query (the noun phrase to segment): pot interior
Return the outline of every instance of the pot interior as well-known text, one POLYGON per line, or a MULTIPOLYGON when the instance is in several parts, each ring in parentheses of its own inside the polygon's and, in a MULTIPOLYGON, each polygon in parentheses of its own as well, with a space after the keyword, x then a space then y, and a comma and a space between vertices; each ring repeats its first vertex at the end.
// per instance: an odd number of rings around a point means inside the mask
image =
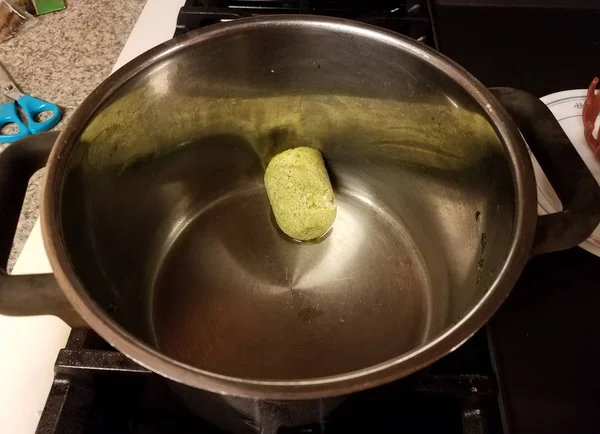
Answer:
POLYGON ((255 380, 297 380, 342 374, 384 362, 421 347, 457 322, 483 298, 502 267, 511 241, 515 216, 515 188, 506 151, 480 105, 456 81, 411 51, 408 44, 380 31, 299 21, 280 25, 239 25, 222 27, 196 34, 195 42, 164 55, 118 87, 92 115, 66 159, 64 182, 60 194, 62 233, 75 274, 94 300, 131 334, 177 360, 213 373, 255 380), (275 153, 297 146, 313 146, 323 153, 338 200, 338 215, 331 234, 319 242, 300 244, 286 238, 275 225, 263 184, 264 167, 275 153))

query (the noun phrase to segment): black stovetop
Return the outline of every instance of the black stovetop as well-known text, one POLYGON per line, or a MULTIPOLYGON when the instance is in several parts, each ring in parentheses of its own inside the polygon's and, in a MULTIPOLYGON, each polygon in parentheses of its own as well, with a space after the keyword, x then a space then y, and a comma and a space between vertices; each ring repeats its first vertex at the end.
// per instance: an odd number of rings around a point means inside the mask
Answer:
POLYGON ((596 372, 600 363, 600 322, 597 312, 600 301, 600 259, 579 248, 535 257, 526 267, 511 295, 490 322, 488 326, 495 344, 497 366, 509 423, 510 434, 600 434, 600 378, 596 372))
MULTIPOLYGON (((59 354, 56 366, 56 377, 38 427, 37 434, 105 434, 109 433, 154 434, 172 433, 185 434, 215 434, 223 432, 203 421, 188 410, 171 390, 167 381, 139 366, 111 348, 94 333, 86 330, 73 330, 65 348, 59 354)), ((375 389, 355 394, 318 424, 291 429, 281 428, 278 433, 323 433, 340 434, 349 432, 379 434, 398 433, 399 426, 411 432, 427 432, 477 434, 501 434, 502 430, 495 377, 488 349, 487 332, 482 330, 457 351, 430 367, 406 379, 375 389)))
MULTIPOLYGON (((600 433, 600 380, 596 375, 600 350, 600 326, 595 314, 600 298, 597 276, 600 271, 600 259, 578 248, 563 252, 545 255, 531 261, 510 297, 490 323, 456 351, 426 369, 395 383, 353 395, 319 424, 278 431, 282 433, 463 433, 473 434, 600 433)), ((196 416, 183 405, 164 379, 139 366, 114 350, 92 331, 74 330, 56 362, 56 376, 36 434, 165 434, 215 434, 221 432, 196 416)), ((181 10, 177 26, 177 34, 226 19, 271 13, 310 13, 348 17, 396 30, 437 48, 445 45, 436 32, 435 3, 424 0, 383 1, 297 0, 189 0, 181 10)), ((454 20, 465 2, 442 11, 454 20)), ((466 32, 462 22, 449 23, 442 22, 445 35, 453 25, 466 32)), ((598 71, 586 70, 585 83, 598 71)), ((512 84, 519 79, 515 73, 506 80, 512 84)), ((576 88, 581 73, 571 79, 576 88)), ((452 1, 442 1, 446 8, 452 1)))
POLYGON ((382 27, 404 34, 434 47, 438 48, 436 37, 434 30, 430 4, 429 0, 284 0, 187 0, 178 17, 175 36, 201 27, 219 22, 224 19, 231 19, 261 15, 284 14, 295 13, 333 16, 356 20, 382 27))

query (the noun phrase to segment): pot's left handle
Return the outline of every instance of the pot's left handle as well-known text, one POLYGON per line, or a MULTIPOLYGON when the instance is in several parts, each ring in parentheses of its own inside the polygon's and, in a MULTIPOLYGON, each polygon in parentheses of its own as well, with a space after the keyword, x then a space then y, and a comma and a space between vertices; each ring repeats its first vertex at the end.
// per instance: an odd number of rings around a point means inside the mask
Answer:
POLYGON ((54 315, 59 317, 72 327, 86 325, 66 299, 52 274, 22 275, 8 275, 6 268, 28 183, 32 175, 45 165, 58 133, 51 132, 37 135, 32 135, 10 145, 0 153, 0 314, 13 316, 54 315))

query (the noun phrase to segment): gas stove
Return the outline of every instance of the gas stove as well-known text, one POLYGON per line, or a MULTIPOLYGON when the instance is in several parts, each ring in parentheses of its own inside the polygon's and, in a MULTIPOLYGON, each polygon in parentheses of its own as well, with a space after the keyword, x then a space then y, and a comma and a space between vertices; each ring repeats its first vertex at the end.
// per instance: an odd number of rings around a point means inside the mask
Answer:
MULTIPOLYGON (((56 376, 36 434, 99 434, 110 433, 155 434, 170 432, 181 434, 221 434, 225 432, 209 425, 186 408, 171 390, 166 380, 138 365, 111 348, 94 333, 86 330, 73 330, 65 348, 59 352, 55 367, 56 376)), ((400 426, 410 432, 436 432, 470 434, 501 434, 502 428, 498 389, 488 343, 488 333, 485 329, 477 334, 457 351, 430 367, 412 376, 388 385, 352 395, 348 400, 317 424, 293 428, 281 428, 277 433, 374 433, 378 434, 397 433, 400 426)))
MULTIPOLYGON (((595 319, 595 307, 600 305, 600 296, 594 276, 600 268, 600 260, 579 248, 535 258, 528 266, 509 299, 490 323, 454 352, 431 366, 405 379, 354 395, 315 425, 280 429, 278 433, 358 433, 381 434, 402 432, 492 434, 507 433, 600 433, 600 381, 594 375, 600 354, 599 325, 595 319)), ((91 330, 73 330, 64 349, 59 352, 55 367, 55 377, 36 434, 165 433, 224 433, 201 419, 185 407, 163 378, 138 365, 113 349, 91 330)), ((176 23, 175 35, 222 21, 263 14, 304 13, 346 17, 385 27, 405 34, 443 51, 444 43, 436 30, 436 3, 423 0, 383 1, 287 0, 188 0, 177 12, 172 6, 166 14, 159 2, 150 0, 143 13, 155 20, 166 15, 176 23)), ((115 68, 172 35, 173 29, 153 31, 151 19, 138 23, 115 68)), ((461 22, 456 16, 462 4, 453 6, 452 1, 442 1, 440 10, 461 22)), ((585 83, 595 72, 590 70, 582 79, 585 83)), ((518 84, 518 78, 511 77, 507 82, 518 84)))
POLYGON ((287 14, 291 13, 333 16, 355 20, 382 27, 404 34, 435 48, 439 48, 437 38, 433 26, 432 10, 429 0, 382 0, 365 2, 358 0, 344 1, 328 0, 324 1, 314 0, 290 0, 284 1, 258 0, 188 0, 179 12, 175 34, 176 36, 198 28, 225 20, 262 15, 287 14))

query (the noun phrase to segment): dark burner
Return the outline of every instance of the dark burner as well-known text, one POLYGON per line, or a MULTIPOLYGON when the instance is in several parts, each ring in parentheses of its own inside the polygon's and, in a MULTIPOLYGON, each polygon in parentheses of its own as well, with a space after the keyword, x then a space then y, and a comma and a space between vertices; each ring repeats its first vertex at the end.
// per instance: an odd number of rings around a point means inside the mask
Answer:
MULTIPOLYGON (((139 366, 111 348, 92 331, 74 329, 65 348, 59 354, 55 368, 56 376, 36 434, 163 434, 167 433, 190 434, 222 434, 223 432, 203 421, 186 409, 164 379, 139 366)), ((392 434, 400 431, 429 433, 502 434, 495 380, 488 350, 487 333, 483 331, 477 334, 462 347, 429 368, 403 380, 353 395, 320 424, 293 429, 280 429, 281 434, 329 433, 334 434, 360 433, 371 434, 392 434)))
POLYGON ((332 16, 351 19, 386 28, 409 36, 438 49, 438 43, 433 29, 430 0, 372 0, 367 2, 358 0, 292 0, 288 1, 268 0, 187 0, 185 6, 181 8, 177 21, 175 36, 180 34, 225 20, 262 15, 285 14, 293 13, 298 14, 310 14, 332 16))

